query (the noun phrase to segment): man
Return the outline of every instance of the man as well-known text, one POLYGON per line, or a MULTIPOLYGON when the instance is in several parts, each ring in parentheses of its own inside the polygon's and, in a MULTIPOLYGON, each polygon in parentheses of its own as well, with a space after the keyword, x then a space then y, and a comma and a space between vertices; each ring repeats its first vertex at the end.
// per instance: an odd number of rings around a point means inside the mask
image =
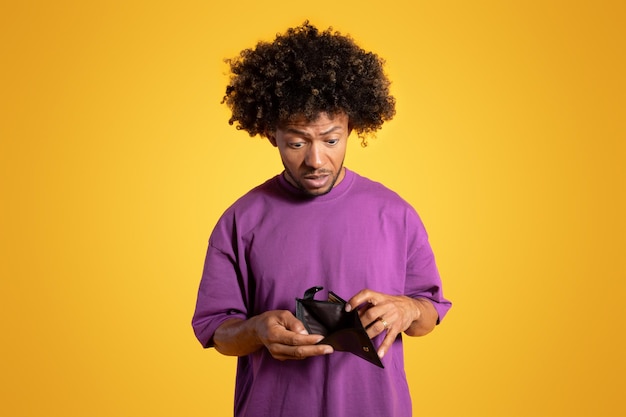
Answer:
POLYGON ((411 416, 411 401, 404 371, 402 333, 416 337, 429 333, 452 306, 442 295, 441 283, 425 230, 415 210, 394 192, 343 167, 348 137, 353 130, 363 139, 395 114, 395 105, 380 57, 357 46, 351 38, 329 30, 320 31, 307 22, 266 43, 262 42, 230 61, 232 76, 223 101, 232 109, 231 123, 253 135, 263 135, 278 149, 285 171, 257 187, 235 202, 222 216, 211 235, 192 325, 203 347, 215 347, 221 354, 238 356, 235 408, 235 416, 319 416, 411 416), (384 365, 384 370, 350 353, 335 351, 327 344, 318 344, 324 336, 308 333, 303 323, 294 316, 295 300, 316 285, 348 298, 345 311, 356 310, 384 365))

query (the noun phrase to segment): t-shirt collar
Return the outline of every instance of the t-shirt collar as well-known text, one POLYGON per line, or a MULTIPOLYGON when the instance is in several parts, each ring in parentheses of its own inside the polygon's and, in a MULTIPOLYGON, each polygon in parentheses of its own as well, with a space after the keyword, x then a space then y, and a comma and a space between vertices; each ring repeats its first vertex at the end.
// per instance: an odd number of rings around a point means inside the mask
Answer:
POLYGON ((299 198, 317 202, 333 200, 342 196, 350 187, 354 179, 355 173, 346 168, 344 178, 327 193, 319 196, 310 196, 287 181, 284 170, 279 176, 279 183, 282 189, 299 198))

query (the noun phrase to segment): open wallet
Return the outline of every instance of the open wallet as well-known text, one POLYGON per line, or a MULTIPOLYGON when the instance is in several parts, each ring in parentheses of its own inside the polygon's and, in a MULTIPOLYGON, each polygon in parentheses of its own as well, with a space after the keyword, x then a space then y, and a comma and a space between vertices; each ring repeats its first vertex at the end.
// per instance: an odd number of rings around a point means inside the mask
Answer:
POLYGON ((309 334, 319 334, 326 337, 317 344, 327 344, 331 346, 337 351, 349 352, 368 361, 373 364, 382 368, 384 367, 371 340, 367 334, 360 320, 357 308, 347 313, 345 307, 346 302, 330 290, 327 302, 314 299, 315 294, 324 288, 318 286, 306 290, 303 299, 296 298, 296 317, 303 323, 309 334))

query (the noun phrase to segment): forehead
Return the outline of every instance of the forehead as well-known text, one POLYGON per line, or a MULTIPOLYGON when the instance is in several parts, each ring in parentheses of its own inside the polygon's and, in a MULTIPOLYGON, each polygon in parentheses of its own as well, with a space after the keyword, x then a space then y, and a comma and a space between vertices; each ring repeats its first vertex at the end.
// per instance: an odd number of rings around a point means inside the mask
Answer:
POLYGON ((283 122, 277 127, 282 130, 294 128, 303 129, 319 129, 325 127, 347 127, 349 118, 345 113, 330 114, 323 112, 318 114, 312 119, 302 115, 296 115, 283 122))

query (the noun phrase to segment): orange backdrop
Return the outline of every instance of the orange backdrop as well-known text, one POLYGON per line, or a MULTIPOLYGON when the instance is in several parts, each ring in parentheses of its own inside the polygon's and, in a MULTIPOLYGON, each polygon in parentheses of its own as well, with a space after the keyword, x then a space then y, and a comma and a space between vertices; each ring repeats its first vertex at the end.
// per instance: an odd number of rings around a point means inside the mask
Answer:
POLYGON ((394 189, 415 206, 427 225, 449 297, 456 305, 434 334, 407 341, 407 370, 417 416, 461 417, 542 416, 625 416, 623 393, 625 373, 626 191, 626 58, 625 7, 622 1, 462 1, 428 2, 320 1, 295 5, 285 0, 224 2, 90 1, 4 2, 0 8, 0 186, 1 364, 0 416, 231 416, 235 360, 201 348, 189 327, 208 236, 219 215, 234 199, 282 168, 274 148, 227 125, 228 112, 220 103, 226 80, 224 59, 307 19, 321 27, 333 26, 384 57, 398 104, 397 115, 364 150, 354 136, 345 165, 394 189))

